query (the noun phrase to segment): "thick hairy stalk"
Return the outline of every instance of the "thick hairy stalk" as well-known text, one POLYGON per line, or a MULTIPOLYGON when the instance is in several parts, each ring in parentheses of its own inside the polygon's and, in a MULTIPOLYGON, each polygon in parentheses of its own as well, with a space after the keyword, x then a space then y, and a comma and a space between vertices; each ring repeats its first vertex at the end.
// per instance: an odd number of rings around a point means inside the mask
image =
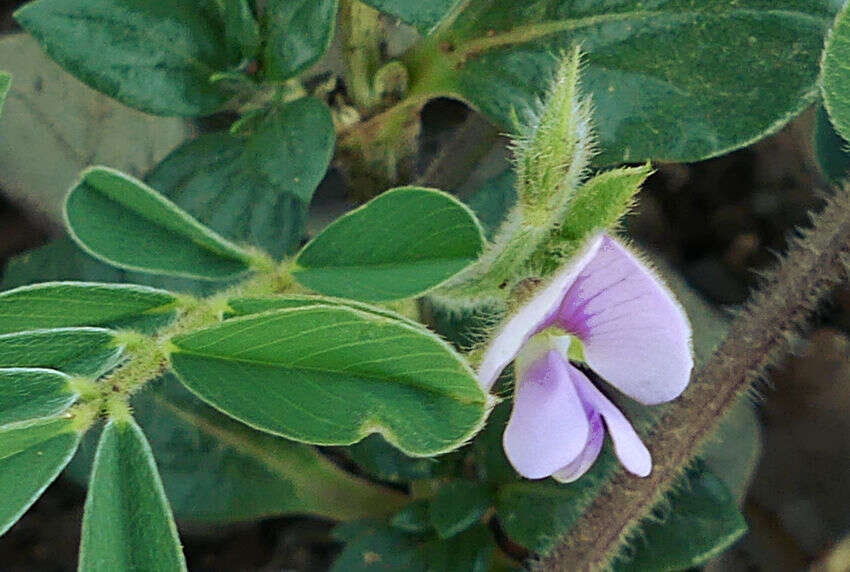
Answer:
POLYGON ((837 192, 820 214, 815 217, 813 227, 794 239, 788 253, 741 313, 734 320, 728 334, 715 353, 695 374, 690 389, 666 410, 656 427, 657 431, 648 440, 654 461, 653 474, 642 480, 620 471, 556 547, 534 564, 538 569, 580 571, 604 569, 618 554, 630 535, 672 488, 726 413, 739 397, 765 376, 767 369, 790 351, 793 334, 805 329, 813 312, 832 287, 846 279, 850 252, 850 187, 837 192))

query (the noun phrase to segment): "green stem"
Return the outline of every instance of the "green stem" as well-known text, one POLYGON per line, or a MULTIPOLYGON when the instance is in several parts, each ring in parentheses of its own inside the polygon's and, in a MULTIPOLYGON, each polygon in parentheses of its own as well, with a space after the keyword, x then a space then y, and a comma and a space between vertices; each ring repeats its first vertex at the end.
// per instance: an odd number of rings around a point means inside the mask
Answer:
POLYGON ((340 10, 340 35, 343 46, 345 62, 344 78, 349 97, 363 115, 368 115, 377 103, 372 80, 381 63, 381 48, 380 44, 382 36, 379 12, 357 0, 343 0, 340 10))
POLYGON ((836 285, 848 278, 847 266, 850 261, 850 188, 839 191, 815 220, 814 227, 794 242, 786 257, 743 312, 736 317, 726 337, 710 360, 696 372, 690 387, 681 398, 666 408, 649 442, 654 462, 653 473, 645 479, 635 478, 620 470, 557 546, 538 563, 538 569, 582 571, 603 569, 614 559, 641 522, 672 489, 685 468, 689 465, 737 399, 765 375, 768 368, 789 353, 795 333, 806 328, 810 317, 822 299, 836 285))

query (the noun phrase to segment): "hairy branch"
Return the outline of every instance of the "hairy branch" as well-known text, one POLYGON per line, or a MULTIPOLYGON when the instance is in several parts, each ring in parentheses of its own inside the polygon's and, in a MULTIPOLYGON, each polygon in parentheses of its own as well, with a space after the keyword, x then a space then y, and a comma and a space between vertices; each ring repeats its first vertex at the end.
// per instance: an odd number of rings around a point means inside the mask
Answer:
POLYGON ((822 298, 837 284, 846 279, 850 252, 850 187, 837 192, 820 214, 814 218, 813 227, 794 240, 787 255, 754 296, 746 309, 735 318, 727 335, 713 356, 695 373, 690 389, 663 414, 649 442, 655 464, 651 475, 643 480, 620 471, 556 547, 536 563, 537 569, 580 571, 604 569, 619 552, 639 523, 671 489, 734 402, 765 374, 768 367, 788 354, 793 333, 804 330, 822 298))

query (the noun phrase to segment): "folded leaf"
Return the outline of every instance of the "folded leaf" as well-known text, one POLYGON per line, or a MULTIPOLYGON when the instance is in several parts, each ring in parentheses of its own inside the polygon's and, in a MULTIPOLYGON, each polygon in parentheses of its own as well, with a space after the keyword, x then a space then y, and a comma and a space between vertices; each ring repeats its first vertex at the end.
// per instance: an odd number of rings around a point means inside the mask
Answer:
POLYGON ((111 420, 102 433, 95 459, 84 512, 79 567, 81 572, 127 570, 166 572, 187 569, 177 532, 150 448, 140 428, 131 420, 111 420))
POLYGON ((105 284, 81 282, 48 282, 29 286, 24 286, 0 293, 0 333, 5 333, 48 328, 59 328, 73 326, 97 326, 146 315, 163 314, 172 309, 176 299, 170 292, 141 286, 118 284, 105 284))
POLYGON ((215 111, 231 97, 221 86, 208 81, 213 73, 225 70, 239 62, 229 61, 223 26, 217 15, 203 4, 190 0, 39 0, 29 3, 15 13, 16 20, 41 43, 48 54, 68 71, 92 87, 132 107, 159 115, 206 115, 215 111))
POLYGON ((115 343, 113 331, 97 328, 57 328, 0 335, 0 368, 16 367, 47 368, 61 371, 71 375, 92 376, 115 364, 123 349, 115 343))
POLYGON ((484 240, 481 227, 470 209, 449 195, 436 190, 413 187, 403 187, 386 192, 360 208, 339 218, 305 246, 296 259, 293 274, 301 284, 327 295, 369 301, 391 300, 420 295, 437 286, 473 262, 481 254, 484 240))
POLYGON ((249 267, 251 255, 203 225, 169 200, 144 183, 114 170, 102 167, 85 170, 80 180, 69 192, 65 206, 67 223, 72 236, 82 247, 98 258, 119 267, 153 273, 208 279, 226 279, 245 273, 249 267))
MULTIPOLYGON (((2 495, 0 495, 0 535, 4 534, 30 507, 61 472, 73 456, 79 443, 79 435, 74 432, 64 432, 43 440, 12 455, 0 458, 0 483, 2 483, 2 495)), ((3 439, 3 432, 0 432, 0 443, 3 439)))
POLYGON ((678 0, 648 4, 640 0, 576 2, 565 0, 542 0, 532 4, 494 0, 470 0, 451 27, 437 34, 426 49, 411 56, 412 91, 458 94, 503 126, 511 128, 514 109, 521 118, 544 92, 558 63, 558 55, 579 44, 586 55, 581 78, 585 92, 592 96, 601 163, 641 162, 647 159, 692 160, 717 155, 745 145, 772 132, 811 103, 816 93, 821 45, 833 13, 829 3, 818 0, 780 0, 774 1, 678 0))
POLYGON ((78 396, 69 385, 69 377, 62 373, 48 369, 26 368, 0 368, 0 427, 10 424, 58 415, 68 409, 76 400, 78 396))
POLYGON ((173 338, 172 364, 181 381, 197 395, 220 410, 256 428, 296 440, 318 444, 351 444, 374 432, 379 432, 404 452, 421 456, 438 454, 458 447, 482 426, 490 401, 481 389, 467 363, 444 342, 423 328, 350 308, 322 305, 276 311, 227 321, 217 326, 173 338))
POLYGON ((328 48, 332 38, 338 4, 338 0, 269 0, 265 3, 264 14, 264 28, 266 43, 264 54, 266 77, 273 80, 284 80, 299 74, 318 60, 328 48))

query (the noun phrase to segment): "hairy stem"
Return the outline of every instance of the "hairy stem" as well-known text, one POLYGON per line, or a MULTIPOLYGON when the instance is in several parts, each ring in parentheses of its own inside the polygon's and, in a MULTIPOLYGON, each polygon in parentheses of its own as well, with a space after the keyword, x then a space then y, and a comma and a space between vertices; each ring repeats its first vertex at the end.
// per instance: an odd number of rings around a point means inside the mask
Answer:
POLYGON ((652 474, 643 480, 620 471, 556 547, 535 564, 538 569, 580 571, 604 569, 617 555, 638 524, 670 490, 735 401, 766 373, 767 368, 789 353, 792 334, 806 328, 810 317, 823 297, 837 284, 846 279, 850 250, 850 189, 839 190, 815 219, 813 227, 794 240, 786 257, 733 322, 727 335, 715 353, 695 374, 688 391, 668 408, 656 426, 657 430, 648 441, 655 462, 652 474))

